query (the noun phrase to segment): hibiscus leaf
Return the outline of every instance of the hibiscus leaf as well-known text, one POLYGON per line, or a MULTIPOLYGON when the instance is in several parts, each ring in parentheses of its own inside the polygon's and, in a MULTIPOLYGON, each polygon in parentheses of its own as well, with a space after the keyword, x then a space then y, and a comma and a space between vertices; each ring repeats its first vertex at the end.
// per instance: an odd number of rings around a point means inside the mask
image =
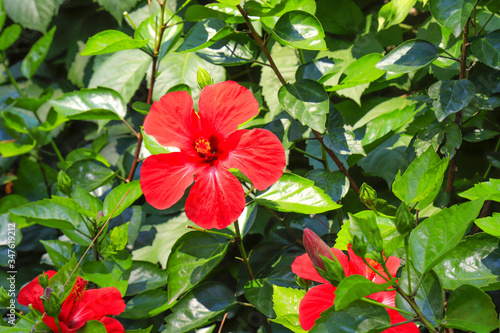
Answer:
POLYGON ((172 305, 168 303, 168 296, 166 291, 159 289, 155 289, 153 290, 149 290, 135 296, 127 302, 125 311, 120 316, 121 318, 134 319, 138 319, 149 318, 159 314, 169 309, 172 305))
POLYGON ((166 319, 166 323, 165 327, 167 332, 187 332, 200 326, 209 324, 228 311, 238 303, 234 295, 234 291, 222 284, 217 282, 208 282, 198 286, 187 294, 174 305, 171 309, 172 313, 166 319))
POLYGON ((106 167, 101 163, 97 161, 93 160, 83 160, 73 163, 69 169, 67 169, 67 173, 75 184, 79 185, 83 190, 91 191, 105 184, 110 181, 115 177, 115 173, 110 169, 106 167))
POLYGON ((86 280, 96 283, 100 287, 114 287, 118 289, 123 297, 127 289, 129 276, 130 276, 130 268, 132 264, 132 260, 130 255, 126 250, 118 252, 117 254, 107 256, 104 262, 98 261, 89 261, 82 265, 82 271, 86 280))
POLYGON ((199 22, 190 29, 183 42, 174 52, 191 52, 203 49, 210 46, 216 42, 232 33, 233 29, 224 21, 216 18, 208 18, 199 22))
POLYGON ((299 320, 299 305, 306 292, 303 290, 284 287, 273 285, 273 308, 277 316, 275 320, 271 319, 271 321, 278 323, 297 333, 307 332, 301 328, 299 320))
POLYGON ((280 179, 265 192, 257 196, 255 200, 257 203, 272 209, 283 212, 293 212, 305 214, 316 214, 340 208, 341 206, 333 201, 323 190, 315 186, 313 181, 307 179, 291 173, 284 173, 280 179))
POLYGON ((453 33, 455 37, 459 37, 468 20, 471 13, 477 1, 475 0, 429 0, 429 6, 432 16, 445 28, 453 33))
POLYGON ((86 56, 102 54, 111 53, 123 50, 140 48, 144 46, 148 43, 148 40, 141 40, 133 39, 129 36, 121 31, 115 30, 105 30, 89 38, 86 44, 85 49, 79 54, 86 56))
POLYGON ((376 66, 379 69, 394 73, 408 73, 426 66, 439 57, 438 49, 432 44, 424 40, 415 39, 413 40, 406 41, 398 46, 388 54, 381 60, 380 60, 376 66))
POLYGON ((130 270, 130 276, 128 281, 128 285, 126 295, 127 296, 138 294, 142 292, 159 288, 163 286, 167 283, 167 272, 159 268, 158 265, 149 262, 141 261, 133 261, 130 270))
POLYGON ((475 200, 479 199, 486 200, 491 200, 495 201, 500 202, 500 179, 491 179, 487 182, 482 182, 474 185, 474 187, 467 190, 463 192, 459 193, 459 196, 470 200, 475 200))
POLYGON ((272 30, 273 36, 279 40, 280 42, 295 48, 311 50, 326 50, 326 44, 324 39, 325 34, 320 22, 314 15, 304 11, 295 10, 283 14, 276 23, 272 30))
POLYGON ((498 238, 500 238, 500 213, 495 213, 490 217, 481 218, 476 220, 475 219, 475 224, 481 228, 484 232, 489 234, 498 238))
POLYGON ((252 38, 245 34, 237 33, 233 33, 214 43, 210 46, 196 52, 199 57, 215 65, 232 66, 245 64, 255 60, 259 52, 258 46, 252 38))
POLYGON ((52 42, 56 29, 55 25, 48 33, 43 36, 33 45, 21 64, 21 72, 26 78, 31 79, 34 75, 46 57, 52 42))
POLYGON ((53 277, 49 279, 49 283, 48 286, 52 288, 54 292, 58 293, 60 299, 64 300, 68 297, 72 290, 77 278, 77 274, 72 274, 77 265, 76 258, 74 254, 69 261, 60 269, 57 272, 53 277))
POLYGON ((49 199, 43 199, 45 200, 30 203, 20 207, 12 209, 10 213, 25 218, 38 224, 53 228, 66 229, 76 229, 79 224, 83 222, 81 215, 77 211, 57 203, 49 199))
POLYGON ((433 103, 433 107, 436 117, 439 122, 443 121, 448 115, 458 112, 467 106, 474 96, 475 92, 475 86, 471 81, 464 79, 459 80, 451 80, 439 81, 429 87, 429 91, 428 92, 430 97, 435 100, 433 103))
POLYGON ((343 72, 338 85, 325 89, 328 91, 335 91, 354 87, 363 84, 372 82, 384 75, 384 71, 375 67, 375 66, 383 57, 378 53, 370 53, 351 63, 347 67, 343 72))
POLYGON ((78 328, 78 333, 105 333, 107 332, 105 327, 103 323, 99 321, 95 320, 91 320, 86 322, 84 326, 79 329, 78 328))
POLYGON ((341 281, 338 285, 335 291, 335 309, 338 311, 342 310, 350 304, 355 301, 361 298, 378 292, 383 291, 390 287, 392 283, 388 282, 383 284, 379 284, 375 283, 363 276, 357 274, 348 276, 341 281))
POLYGON ((306 176, 309 179, 314 181, 315 185, 322 189, 331 197, 333 201, 338 201, 342 199, 347 193, 350 186, 348 178, 343 174, 339 171, 332 171, 321 169, 316 169, 307 173, 306 176))
POLYGON ((481 38, 475 39, 471 44, 471 50, 476 57, 482 62, 491 67, 495 69, 500 70, 500 30, 496 30, 492 32, 481 38))
POLYGON ((133 181, 128 183, 123 183, 113 189, 106 197, 104 201, 103 210, 104 215, 101 220, 105 220, 110 217, 116 207, 113 217, 115 217, 119 215, 127 208, 131 205, 140 197, 141 197, 142 193, 139 181, 133 181))
POLYGON ((191 289, 205 278, 223 259, 227 251, 230 241, 220 237, 216 237, 206 233, 193 231, 181 236, 173 246, 167 263, 169 304, 173 303, 179 296, 191 289))

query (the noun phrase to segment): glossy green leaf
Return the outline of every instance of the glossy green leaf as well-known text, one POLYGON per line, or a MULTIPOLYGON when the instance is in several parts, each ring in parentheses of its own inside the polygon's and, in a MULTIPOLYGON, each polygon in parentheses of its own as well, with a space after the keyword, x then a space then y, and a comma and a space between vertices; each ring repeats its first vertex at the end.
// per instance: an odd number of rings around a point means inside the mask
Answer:
POLYGON ((440 159, 439 157, 431 147, 413 161, 402 176, 399 170, 392 187, 393 193, 401 200, 409 204, 413 204, 418 202, 418 208, 422 209, 431 204, 437 195, 443 180, 445 171, 447 170, 448 162, 447 158, 440 159))
POLYGON ((348 305, 357 300, 361 298, 372 294, 378 292, 386 290, 391 286, 391 282, 380 284, 375 283, 363 276, 355 274, 348 276, 341 281, 338 285, 335 291, 335 303, 334 301, 335 309, 338 311, 345 309, 348 305))
POLYGON ((468 132, 464 134, 463 139, 468 142, 481 142, 492 138, 495 137, 500 134, 500 132, 483 129, 482 128, 480 129, 475 129, 471 132, 468 132))
POLYGON ((444 27, 451 32, 457 37, 460 35, 468 20, 477 1, 475 0, 429 0, 429 6, 432 16, 444 27))
POLYGON ((132 264, 132 260, 127 251, 122 251, 114 255, 107 256, 104 262, 98 261, 88 261, 82 265, 82 272, 84 273, 85 279, 97 284, 100 288, 109 287, 116 287, 124 297, 127 288, 130 271, 129 270, 132 264))
POLYGON ((382 55, 378 53, 370 53, 353 62, 343 71, 342 76, 338 85, 331 87, 327 88, 327 91, 335 91, 343 89, 349 88, 363 84, 372 82, 384 75, 384 71, 376 67, 377 63, 382 59, 382 55))
POLYGON ((149 40, 141 40, 133 39, 129 36, 122 32, 117 30, 106 30, 100 32, 93 36, 89 38, 84 49, 81 53, 81 55, 86 56, 102 54, 111 53, 124 50, 141 48, 147 44, 149 40))
POLYGON ((496 30, 483 37, 473 40, 471 44, 471 49, 473 53, 480 61, 493 68, 500 71, 500 30, 496 30))
POLYGON ((99 5, 104 7, 117 21, 121 25, 124 16, 123 13, 130 10, 137 4, 139 0, 122 0, 118 1, 112 0, 95 0, 99 5))
POLYGON ((433 103, 434 112, 438 121, 442 121, 449 115, 458 112, 467 106, 473 98, 475 94, 475 86, 471 81, 464 79, 460 80, 453 80, 439 81, 429 87, 429 91, 428 92, 430 97, 435 100, 433 103))
POLYGON ((66 93, 61 97, 49 101, 57 112, 70 119, 77 120, 108 119, 115 119, 119 120, 125 116, 127 110, 125 102, 119 93, 111 89, 105 88, 97 88, 93 89, 83 89, 70 93, 66 93))
POLYGON ((332 332, 339 333, 366 332, 377 329, 390 326, 390 318, 388 312, 382 307, 359 300, 354 302, 349 306, 340 311, 336 310, 332 307, 321 313, 321 317, 317 319, 314 326, 309 332, 314 333, 332 332), (335 331, 331 331, 333 327, 335 331))
POLYGON ((113 218, 120 215, 124 210, 135 202, 142 194, 140 183, 139 181, 134 181, 127 183, 123 183, 113 189, 106 197, 104 201, 103 212, 105 218, 110 217, 114 210, 113 218))
POLYGON ((437 264, 452 250, 457 246, 472 222, 477 216, 482 206, 482 201, 471 201, 459 205, 455 205, 449 208, 445 208, 439 212, 433 215, 417 226, 410 235, 409 242, 409 255, 416 270, 421 273, 427 272, 437 264))
POLYGON ((81 160, 92 159, 96 160, 104 164, 105 166, 110 167, 110 165, 108 161, 101 155, 92 150, 88 148, 81 148, 71 151, 66 157, 66 167, 70 167, 73 163, 81 160))
POLYGON ((190 290, 201 281, 218 265, 225 255, 230 242, 226 239, 218 239, 210 234, 195 231, 182 235, 172 247, 172 251, 167 262, 169 303, 173 303, 180 295, 190 290))
POLYGON ((299 120, 303 125, 311 127, 319 132, 323 132, 325 128, 326 117, 329 109, 329 104, 328 95, 321 84, 310 80, 302 80, 292 84, 286 84, 279 89, 278 96, 280 103, 290 115, 299 120))
POLYGON ((166 318, 166 325, 165 327, 168 332, 187 332, 193 329, 211 322, 223 314, 227 312, 237 303, 233 291, 221 283, 215 282, 210 282, 200 285, 191 291, 175 304, 171 309, 173 313, 166 318))
POLYGON ((273 286, 272 282, 267 279, 257 279, 248 281, 245 285, 244 292, 245 296, 250 303, 260 312, 270 318, 275 317, 275 314, 271 300, 273 293, 273 286))
POLYGON ((132 108, 136 111, 142 114, 148 114, 151 108, 151 105, 148 104, 143 102, 137 101, 139 102, 135 102, 132 104, 132 108))
POLYGON ((94 72, 87 87, 91 88, 106 87, 114 90, 119 93, 125 102, 129 102, 137 90, 144 79, 144 75, 151 64, 151 57, 142 51, 138 50, 118 51, 108 57, 104 61, 94 68, 94 72))
POLYGON ((126 308, 124 312, 119 317, 130 319, 139 319, 152 317, 161 313, 165 311, 172 306, 168 304, 168 296, 166 291, 159 289, 149 290, 135 296, 126 303, 126 308))
POLYGON ((91 191, 105 184, 110 181, 115 177, 115 173, 108 168, 102 165, 102 163, 92 160, 84 160, 73 163, 72 166, 66 170, 68 174, 75 184, 81 186, 84 190, 91 191))
POLYGON ((443 324, 445 327, 456 328, 467 331, 473 331, 479 333, 488 333, 499 328, 499 323, 494 304, 489 296, 481 290, 473 286, 467 285, 462 285, 453 291, 448 299, 446 315, 443 324))
POLYGON ((240 0, 216 0, 219 2, 230 5, 235 6, 240 4, 240 0))
POLYGON ((41 225, 53 228, 66 229, 75 229, 82 220, 82 218, 79 213, 67 207, 55 203, 49 199, 43 199, 45 200, 30 203, 20 207, 11 210, 11 214, 17 215, 28 219, 41 225))
POLYGON ((297 10, 288 12, 281 16, 272 29, 273 35, 277 37, 279 41, 287 45, 297 48, 311 50, 326 50, 326 44, 324 40, 325 35, 320 22, 315 16, 307 12, 297 10))
POLYGON ((0 36, 0 50, 4 51, 12 45, 20 37, 22 30, 21 26, 17 24, 12 24, 3 30, 0 36))
POLYGON ((107 331, 103 323, 99 321, 95 320, 90 320, 86 322, 84 326, 79 329, 79 333, 106 333, 107 331))
POLYGON ((161 269, 155 264, 143 261, 133 261, 130 270, 130 275, 128 281, 128 286, 126 292, 126 296, 134 295, 141 293, 145 291, 152 290, 159 288, 163 286, 167 283, 167 272, 161 269))
POLYGON ((242 65, 254 61, 258 55, 259 49, 255 42, 248 35, 239 33, 234 33, 227 36, 216 42, 210 46, 201 50, 197 51, 197 55, 201 58, 215 65, 231 66, 242 65))
POLYGON ((313 180, 315 185, 323 190, 331 197, 333 201, 338 202, 346 195, 348 190, 349 190, 350 184, 347 177, 339 171, 330 171, 322 169, 316 169, 307 173, 306 178, 313 180))
POLYGON ((8 16, 15 22, 26 28, 38 31, 45 33, 51 22, 53 17, 62 3, 60 0, 4 0, 3 2, 8 16))
POLYGON ((474 187, 467 190, 463 192, 459 193, 459 196, 471 200, 479 200, 477 199, 486 200, 491 200, 495 201, 500 202, 500 179, 490 179, 490 181, 486 182, 479 183, 474 185, 474 187))
POLYGON ((77 185, 73 185, 73 191, 71 194, 72 199, 74 200, 82 207, 86 210, 92 212, 93 216, 96 217, 99 211, 103 211, 103 206, 100 200, 77 185))
POLYGON ((34 75, 46 57, 52 42, 56 29, 55 25, 50 31, 39 39, 31 48, 26 56, 23 60, 21 66, 21 72, 26 78, 31 79, 34 75))
POLYGON ((320 83, 324 83, 328 79, 338 72, 340 70, 340 66, 336 66, 334 60, 328 57, 324 57, 322 58, 313 60, 299 66, 295 75, 297 81, 300 80, 309 80, 316 81, 320 83))
POLYGON ((404 21, 412 7, 414 6, 417 1, 415 0, 393 0, 388 3, 382 6, 378 14, 378 20, 379 26, 378 30, 386 29, 391 26, 396 25, 404 21))
POLYGON ((176 52, 191 52, 202 49, 209 46, 232 33, 233 29, 227 25, 225 21, 215 18, 208 18, 197 23, 194 27, 190 29, 183 42, 177 49, 176 52))
POLYGON ((142 133, 145 147, 149 152, 149 153, 153 155, 158 154, 163 154, 178 151, 178 148, 174 147, 166 147, 162 145, 157 141, 155 137, 151 136, 144 132, 142 128, 142 133))
POLYGON ((314 186, 314 182, 291 173, 284 173, 280 179, 265 192, 256 197, 255 201, 260 204, 278 211, 287 212, 295 212, 305 214, 316 214, 340 208, 341 206, 336 203, 319 188, 314 186))
POLYGON ((438 49, 432 44, 424 40, 416 39, 409 40, 399 45, 382 59, 376 66, 379 69, 394 73, 409 73, 426 66, 436 59, 439 55, 438 49))
POLYGON ((75 251, 75 245, 71 243, 58 240, 40 240, 40 243, 44 246, 45 250, 52 261, 55 267, 59 268, 63 266, 70 260, 72 256, 75 251))
POLYGON ((23 118, 17 114, 9 111, 2 111, 1 114, 4 121, 4 126, 5 126, 17 132, 26 134, 30 132, 28 126, 23 118))
POLYGON ((273 308, 277 316, 277 318, 271 321, 279 323, 293 331, 293 332, 300 333, 306 332, 301 328, 299 320, 299 304, 305 294, 305 290, 282 287, 274 285, 273 288, 273 308))
POLYGON ((498 237, 500 238, 500 213, 493 213, 492 217, 488 217, 477 219, 473 222, 485 232, 493 236, 498 237))
POLYGON ((58 293, 61 299, 66 299, 70 294, 77 279, 77 275, 73 273, 77 266, 76 256, 75 258, 74 254, 69 261, 61 268, 57 272, 49 281, 48 286, 53 289, 54 292, 58 293))
POLYGON ((4 27, 5 22, 7 17, 7 13, 5 9, 4 2, 3 0, 1 1, 0 2, 0 29, 1 31, 4 27))
POLYGON ((185 19, 188 21, 198 22, 209 17, 220 19, 228 23, 243 23, 245 22, 238 9, 234 6, 228 5, 224 3, 210 3, 204 6, 198 5, 193 5, 188 7, 185 14, 185 19))
POLYGON ((11 140, 7 140, 3 141, 0 141, 0 155, 5 158, 10 157, 16 156, 23 155, 31 151, 36 146, 37 142, 37 141, 33 140, 31 143, 25 144, 21 144, 11 140))
POLYGON ((434 269, 446 289, 453 290, 465 284, 471 285, 480 288, 486 288, 499 282, 500 270, 500 239, 484 233, 477 233, 462 240, 455 249, 444 257, 440 263, 436 265, 434 269))

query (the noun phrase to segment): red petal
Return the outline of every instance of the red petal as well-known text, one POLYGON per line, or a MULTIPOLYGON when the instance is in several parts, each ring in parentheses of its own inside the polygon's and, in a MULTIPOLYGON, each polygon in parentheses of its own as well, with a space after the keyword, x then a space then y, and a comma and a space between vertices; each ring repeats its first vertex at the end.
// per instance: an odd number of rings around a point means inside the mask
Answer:
MULTIPOLYGON (((408 323, 403 325, 397 326, 383 331, 382 333, 420 333, 420 332, 416 324, 412 323, 408 323)), ((406 318, 405 318, 398 312, 394 310, 388 309, 387 310, 389 313, 391 320, 391 324, 394 324, 406 321, 406 318)))
POLYGON ((195 178, 195 182, 186 201, 185 209, 187 217, 202 228, 210 229, 212 228, 223 229, 238 219, 242 212, 245 206, 245 200, 243 188, 235 176, 234 176, 220 164, 215 161, 214 167, 206 164, 204 169, 198 171, 195 178))
MULTIPOLYGON (((18 300, 19 303, 26 306, 32 303, 33 308, 43 313, 44 309, 42 301, 40 298, 44 293, 44 289, 40 285, 37 277, 36 277, 19 291, 18 300)), ((50 270, 45 272, 50 280, 56 273, 56 271, 50 270)))
POLYGON ((307 253, 297 257, 294 261, 291 266, 293 273, 304 279, 310 280, 322 283, 329 284, 329 282, 322 277, 317 271, 314 266, 308 254, 307 253))
POLYGON ((390 306, 395 307, 395 303, 396 291, 381 291, 383 292, 379 292, 369 295, 368 297, 381 303, 390 306))
POLYGON ((169 147, 177 147, 181 149, 192 149, 192 144, 199 126, 199 120, 193 108, 193 102, 191 97, 186 91, 179 91, 166 94, 158 101, 154 102, 149 113, 146 117, 144 123, 144 132, 154 137, 162 145, 169 147))
MULTIPOLYGON (((50 317, 46 315, 43 318, 43 322, 54 332, 58 333, 59 331, 57 326, 53 317, 50 317)), ((76 329, 69 329, 64 322, 60 321, 59 324, 60 324, 61 332, 62 333, 74 333, 78 330, 76 329)))
POLYGON ((309 290, 301 301, 299 307, 299 318, 301 326, 304 330, 309 330, 314 326, 315 320, 319 318, 322 312, 326 310, 334 304, 335 295, 334 292, 337 289, 330 284, 324 284, 313 287, 309 290))
POLYGON ((144 162, 140 170, 141 176, 140 183, 147 202, 158 209, 164 209, 168 208, 177 202, 183 195, 185 191, 193 182, 196 165, 192 159, 187 155, 181 152, 175 152, 167 154, 151 155, 144 162))
MULTIPOLYGON (((107 287, 105 288, 87 290, 80 301, 76 303, 69 314, 68 318, 64 318, 64 321, 70 329, 76 329, 82 327, 88 320, 99 320, 108 315, 120 315, 125 309, 125 304, 119 291, 114 287, 107 287)), ((67 305, 64 303, 63 307, 67 305)))
POLYGON ((239 130, 230 135, 220 147, 224 155, 220 157, 224 165, 228 168, 234 168, 238 169, 250 179, 257 190, 264 190, 278 180, 281 176, 286 165, 285 151, 280 141, 274 134, 269 131, 261 129, 254 129, 252 130, 239 130))
POLYGON ((113 318, 107 317, 100 319, 99 321, 103 323, 105 325, 106 331, 108 333, 123 333, 125 332, 124 328, 121 323, 117 320, 113 318))
POLYGON ((206 86, 201 90, 199 101, 199 115, 203 124, 211 133, 220 135, 222 139, 227 138, 232 132, 236 131, 239 125, 256 116, 259 112, 259 105, 251 92, 237 83, 232 81, 226 81, 221 83, 206 86))

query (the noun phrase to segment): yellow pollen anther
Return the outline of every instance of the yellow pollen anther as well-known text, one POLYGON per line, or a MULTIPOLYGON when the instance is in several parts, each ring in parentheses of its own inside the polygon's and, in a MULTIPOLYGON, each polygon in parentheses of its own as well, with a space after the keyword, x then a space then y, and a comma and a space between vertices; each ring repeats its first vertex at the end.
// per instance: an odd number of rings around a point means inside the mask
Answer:
POLYGON ((210 146, 210 142, 202 137, 200 137, 196 140, 195 141, 195 148, 197 152, 201 154, 205 154, 210 153, 211 148, 210 146))

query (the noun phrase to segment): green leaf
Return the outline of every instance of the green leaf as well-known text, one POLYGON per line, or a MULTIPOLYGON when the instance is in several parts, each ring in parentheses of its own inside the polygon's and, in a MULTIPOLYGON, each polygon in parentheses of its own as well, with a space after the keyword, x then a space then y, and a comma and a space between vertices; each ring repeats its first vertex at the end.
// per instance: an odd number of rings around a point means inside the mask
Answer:
POLYGON ((19 165, 16 175, 18 178, 13 182, 14 186, 14 193, 22 195, 31 201, 36 201, 47 197, 47 190, 44 178, 48 180, 49 184, 56 182, 56 173, 54 169, 42 163, 43 164, 38 163, 34 157, 22 156, 19 165), (46 175, 44 176, 41 171, 41 165, 46 175))
POLYGON ((435 100, 433 103, 434 112, 438 121, 441 122, 449 115, 458 112, 467 106, 473 98, 475 94, 475 86, 471 81, 464 79, 454 80, 439 81, 429 87, 429 91, 428 92, 430 97, 435 100))
POLYGON ((123 13, 130 10, 135 7, 139 0, 122 0, 118 1, 112 0, 95 0, 98 4, 104 7, 117 21, 121 25, 124 16, 123 13))
POLYGON ((499 328, 499 323, 494 304, 489 296, 484 292, 474 286, 466 285, 462 285, 453 291, 448 300, 446 314, 443 326, 452 328, 456 328, 467 331, 473 331, 479 333, 488 333, 499 328))
POLYGON ((335 309, 338 311, 342 310, 350 304, 355 301, 363 297, 368 296, 374 293, 386 290, 393 283, 389 282, 383 284, 379 284, 375 283, 363 276, 357 274, 348 276, 341 281, 338 285, 335 291, 335 309))
POLYGON ((486 288, 499 282, 500 270, 498 264, 500 261, 500 244, 499 239, 484 233, 477 233, 462 240, 455 249, 444 257, 441 262, 434 267, 434 270, 438 275, 444 287, 449 290, 453 290, 465 284, 471 285, 480 288, 486 288))
POLYGON ((103 323, 99 321, 95 320, 90 320, 86 322, 84 326, 79 329, 78 328, 78 333, 106 333, 107 331, 103 323))
POLYGON ((53 17, 57 12, 59 7, 63 2, 59 0, 3 0, 6 12, 11 19, 15 22, 26 28, 38 31, 45 33, 51 22, 53 17))
POLYGON ((335 74, 340 70, 340 66, 336 66, 334 60, 328 57, 321 57, 323 58, 313 60, 303 64, 297 69, 295 76, 297 81, 300 80, 309 80, 316 81, 320 83, 323 83, 335 74))
POLYGON ((478 128, 480 129, 475 129, 471 132, 468 132, 464 134, 463 139, 468 142, 481 142, 495 137, 500 134, 500 132, 478 128))
POLYGON ((75 246, 73 243, 60 241, 61 240, 50 240, 46 241, 41 239, 40 242, 44 247, 46 251, 53 263, 55 267, 59 268, 63 266, 70 260, 72 256, 75 251, 75 246))
POLYGON ((142 194, 140 183, 139 181, 134 181, 127 183, 123 183, 113 189, 106 197, 104 201, 103 211, 104 217, 102 218, 106 219, 111 216, 116 207, 118 207, 114 213, 113 217, 120 215, 123 211, 134 203, 142 194), (118 205, 123 198, 123 200, 119 206, 118 205))
POLYGON ((9 111, 2 111, 1 114, 4 121, 4 123, 5 127, 9 128, 17 132, 26 134, 30 132, 29 129, 30 129, 23 118, 17 114, 9 111))
POLYGON ((67 169, 67 173, 73 181, 76 184, 80 186, 87 191, 91 191, 105 184, 110 181, 115 177, 115 173, 108 168, 102 165, 102 163, 92 160, 84 160, 73 163, 69 169, 67 169))
POLYGON ((240 0, 217 0, 218 2, 230 5, 235 6, 240 4, 240 0))
POLYGON ((479 183, 474 185, 474 187, 466 191, 459 193, 459 196, 465 198, 469 200, 491 200, 495 201, 500 202, 500 179, 490 179, 490 181, 486 182, 479 183))
POLYGON ((130 268, 132 264, 132 260, 129 253, 126 251, 121 251, 114 255, 107 256, 104 262, 98 261, 89 261, 83 264, 82 269, 85 279, 96 284, 101 288, 108 287, 114 287, 118 289, 123 297, 127 289, 130 272, 130 268))
POLYGON ((22 27, 20 25, 16 24, 12 24, 3 30, 1 35, 0 36, 0 50, 4 51, 10 47, 20 36, 22 31, 22 27))
POLYGON ((77 264, 76 257, 73 255, 69 261, 60 269, 57 272, 49 281, 48 286, 52 288, 54 292, 58 293, 61 300, 63 300, 67 298, 71 292, 78 276, 72 272, 77 268, 77 264))
POLYGON ((359 32, 362 28, 361 26, 365 20, 365 16, 355 1, 349 0, 336 0, 333 8, 331 0, 318 0, 316 14, 318 18, 322 23, 325 30, 326 31, 332 34, 345 35, 353 35, 359 32))
POLYGON ((477 216, 482 206, 482 201, 472 201, 464 203, 459 206, 455 205, 449 208, 445 208, 439 212, 433 215, 417 226, 410 235, 409 242, 409 255, 416 270, 421 273, 426 273, 442 260, 441 259, 457 246, 472 222, 477 216))
POLYGON ((128 282, 128 286, 126 292, 126 296, 138 294, 142 292, 159 288, 163 286, 167 283, 167 272, 161 269, 155 264, 143 261, 133 261, 130 270, 130 276, 128 282))
POLYGON ((316 169, 307 173, 306 178, 313 180, 315 185, 322 189, 331 197, 333 201, 338 202, 346 195, 348 190, 349 190, 350 184, 347 177, 339 171, 330 171, 322 169, 316 169))
POLYGON ((412 7, 416 4, 416 0, 393 0, 383 5, 378 14, 379 31, 386 29, 391 26, 396 25, 404 21, 412 7))
POLYGON ((303 290, 283 287, 273 285, 273 307, 277 317, 275 320, 271 320, 284 326, 297 333, 307 332, 301 328, 299 320, 299 306, 300 302, 305 295, 305 291, 303 290))
POLYGON ((30 203, 20 207, 12 209, 10 212, 12 214, 26 218, 41 225, 53 228, 64 229, 75 229, 83 220, 79 213, 67 207, 55 203, 49 199, 43 199, 45 200, 30 203))
POLYGON ((132 104, 132 108, 136 111, 142 114, 148 114, 151 108, 151 105, 148 104, 143 102, 137 101, 139 102, 135 102, 132 104))
POLYGON ((196 52, 199 57, 215 65, 231 66, 242 65, 254 61, 257 57, 259 50, 254 40, 246 34, 234 33, 227 36, 216 42, 210 46, 196 52))
POLYGON ((31 48, 26 56, 23 60, 21 66, 21 71, 24 76, 29 79, 33 77, 37 70, 44 60, 47 54, 52 43, 52 42, 56 29, 55 25, 50 31, 39 39, 31 48))
POLYGON ((305 214, 316 214, 340 208, 341 206, 336 203, 319 188, 314 186, 314 182, 291 173, 284 173, 280 179, 265 192, 257 196, 255 200, 257 203, 275 210, 285 212, 295 212, 305 214))
POLYGON ((193 5, 188 7, 185 14, 185 20, 190 21, 198 22, 208 17, 217 18, 223 20, 228 23, 243 23, 245 22, 241 14, 235 6, 219 3, 210 3, 204 6, 198 5, 193 5))
POLYGON ((273 291, 274 284, 266 278, 264 279, 259 279, 247 281, 244 288, 244 292, 245 296, 250 303, 260 312, 266 316, 271 318, 276 316, 271 302, 273 291))
POLYGON ((128 50, 126 51, 120 51, 113 54, 108 57, 99 65, 94 67, 94 72, 89 83, 89 88, 106 87, 114 90, 119 93, 125 102, 129 102, 143 81, 145 73, 150 66, 151 61, 151 57, 142 51, 138 50, 128 50))
POLYGON ((302 80, 292 84, 286 84, 279 89, 278 96, 280 103, 290 115, 297 119, 304 125, 312 128, 319 132, 324 132, 325 128, 326 117, 329 109, 329 102, 328 95, 321 84, 310 80, 302 80))
POLYGON ((0 155, 5 158, 10 157, 16 156, 23 155, 29 152, 36 146, 37 142, 36 140, 33 140, 32 143, 24 144, 20 144, 14 141, 10 140, 3 140, 5 141, 0 141, 0 155))
POLYGON ((473 40, 471 44, 471 50, 474 55, 482 62, 487 65, 495 69, 500 70, 500 30, 496 30, 483 37, 473 40))
POLYGON ((67 93, 56 99, 49 101, 56 111, 65 117, 75 120, 111 119, 119 120, 125 116, 127 110, 125 102, 119 93, 111 89, 102 87, 93 89, 82 89, 78 91, 67 93))
POLYGON ((144 144, 149 153, 153 155, 158 154, 164 154, 176 151, 178 151, 178 148, 174 147, 166 147, 162 145, 157 141, 155 137, 149 135, 142 129, 141 131, 143 136, 144 144))
POLYGON ((316 50, 326 50, 326 44, 324 40, 325 34, 320 22, 314 15, 304 11, 295 10, 286 13, 279 18, 272 30, 274 36, 276 36, 279 41, 285 44, 299 49, 316 50))
POLYGON ((171 306, 168 302, 168 296, 166 291, 159 289, 149 290, 145 292, 135 296, 126 303, 126 307, 125 312, 121 313, 120 317, 130 319, 136 319, 149 318, 157 315, 167 310, 171 306))
POLYGON ((182 44, 177 48, 175 52, 191 52, 203 49, 209 46, 232 33, 233 29, 227 25, 225 21, 215 18, 208 18, 199 22, 194 26, 190 30, 186 36, 182 44))
POLYGON ((377 63, 382 59, 382 55, 378 53, 370 53, 351 63, 342 73, 342 77, 338 85, 325 89, 328 91, 335 91, 353 87, 363 84, 372 82, 384 75, 384 71, 376 67, 377 63))
POLYGON ((440 159, 432 147, 430 147, 423 153, 413 161, 402 176, 399 170, 392 187, 393 193, 401 200, 410 205, 418 202, 418 208, 422 209, 428 206, 436 197, 441 186, 445 172, 447 168, 449 160, 446 158, 440 159))
POLYGON ((140 48, 148 44, 148 40, 143 40, 133 39, 129 36, 122 32, 117 30, 106 30, 100 32, 93 36, 89 38, 84 49, 80 54, 83 56, 86 56, 102 54, 111 53, 124 50, 140 48))
POLYGON ((217 318, 230 310, 233 306, 237 304, 233 291, 221 283, 215 282, 208 282, 197 287, 191 291, 175 304, 171 309, 172 313, 166 319, 166 330, 173 333, 180 332, 187 332, 198 327, 212 322, 217 318))
POLYGON ((224 257, 230 242, 226 239, 219 239, 207 233, 193 231, 181 236, 174 245, 167 263, 169 304, 173 303, 180 295, 190 290, 205 278, 221 261, 224 257))
POLYGON ((340 311, 336 310, 332 307, 321 313, 321 317, 317 319, 313 328, 308 332, 313 333, 321 333, 325 332, 338 333, 368 332, 377 329, 390 326, 391 322, 387 310, 382 307, 359 300, 354 302, 349 306, 340 311))
POLYGON ((5 22, 7 17, 7 15, 4 4, 4 0, 0 1, 0 29, 1 31, 4 27, 5 22))
POLYGON ((478 0, 429 0, 429 6, 432 16, 445 28, 454 34, 455 37, 459 37, 468 20, 477 1, 478 0))
POLYGON ((477 226, 481 228, 484 232, 496 237, 500 238, 500 213, 492 213, 494 214, 490 217, 481 218, 474 221, 477 226))
POLYGON ((409 40, 399 45, 382 59, 376 66, 379 69, 394 73, 409 73, 426 66, 436 59, 439 55, 438 49, 432 44, 424 40, 416 39, 409 40))

